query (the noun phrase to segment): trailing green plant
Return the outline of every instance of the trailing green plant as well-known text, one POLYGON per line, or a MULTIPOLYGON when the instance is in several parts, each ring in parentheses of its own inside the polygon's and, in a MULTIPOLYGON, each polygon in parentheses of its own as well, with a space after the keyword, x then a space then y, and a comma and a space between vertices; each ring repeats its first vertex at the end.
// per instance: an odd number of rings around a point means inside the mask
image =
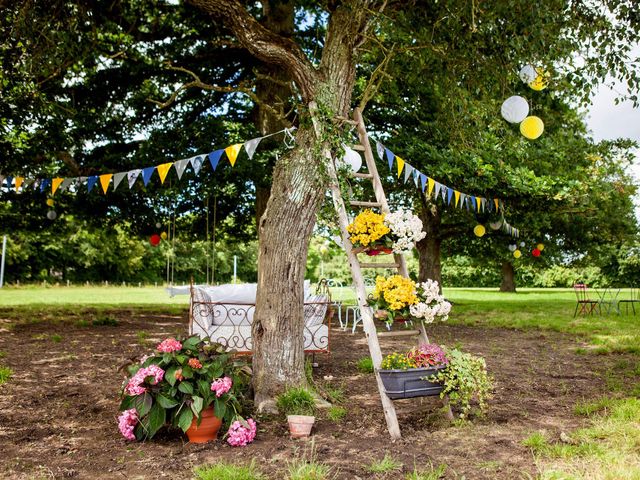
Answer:
POLYGON ((472 400, 476 399, 478 406, 478 413, 483 414, 487 407, 486 400, 490 398, 493 387, 493 379, 487 372, 485 359, 454 348, 445 350, 448 361, 447 366, 428 379, 443 384, 443 389, 440 395, 442 399, 448 395, 450 402, 460 409, 459 418, 466 419, 472 411, 472 400))
POLYGON ((314 397, 310 391, 303 387, 290 387, 277 397, 276 402, 277 407, 282 414, 287 415, 306 415, 313 416, 316 412, 316 405, 314 397))

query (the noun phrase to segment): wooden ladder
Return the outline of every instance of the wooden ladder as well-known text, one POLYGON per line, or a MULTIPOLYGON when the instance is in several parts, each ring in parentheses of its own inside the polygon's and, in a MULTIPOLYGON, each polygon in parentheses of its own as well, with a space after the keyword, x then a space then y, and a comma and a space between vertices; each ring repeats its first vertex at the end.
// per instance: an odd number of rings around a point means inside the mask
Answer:
MULTIPOLYGON (((337 174, 334 164, 330 160, 329 173, 332 181, 330 187, 335 208, 338 216, 342 241, 350 266, 355 287, 364 330, 368 344, 388 429, 392 439, 400 439, 401 435, 394 404, 387 395, 380 377, 379 372, 382 359, 379 337, 408 336, 418 337, 422 343, 429 343, 423 323, 419 324, 417 329, 410 330, 390 331, 378 333, 373 320, 373 312, 367 301, 367 294, 362 273, 362 269, 375 268, 395 268, 401 276, 408 277, 406 260, 402 254, 394 254, 394 263, 361 263, 358 258, 359 251, 352 246, 347 229, 349 222, 345 205, 338 182, 337 174)), ((349 201, 351 207, 378 208, 384 213, 390 213, 385 193, 378 172, 361 112, 357 108, 353 115, 353 119, 339 118, 342 121, 356 126, 360 144, 349 147, 363 152, 369 173, 353 173, 354 178, 372 181, 376 201, 349 201)))

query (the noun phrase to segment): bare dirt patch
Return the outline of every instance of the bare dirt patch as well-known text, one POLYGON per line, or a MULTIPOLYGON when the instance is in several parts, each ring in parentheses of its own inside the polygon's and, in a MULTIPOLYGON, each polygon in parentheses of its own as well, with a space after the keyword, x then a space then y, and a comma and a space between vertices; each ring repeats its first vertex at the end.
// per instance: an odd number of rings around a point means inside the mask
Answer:
MULTIPOLYGON (((312 438, 317 460, 333 466, 338 478, 401 478, 411 470, 447 464, 446 478, 491 479, 519 479, 536 473, 532 454, 519 442, 534 430, 546 429, 552 436, 581 427, 583 420, 572 412, 575 402, 597 398, 607 393, 602 375, 620 356, 576 355, 577 339, 559 333, 437 325, 430 329, 431 341, 451 345, 459 342, 464 349, 484 356, 495 381, 495 394, 486 417, 461 426, 447 423, 440 411, 441 404, 436 397, 395 402, 404 438, 392 444, 389 439, 373 376, 357 372, 356 360, 369 355, 363 333, 352 335, 333 326, 331 359, 319 354, 314 376, 319 386, 342 387, 347 397, 342 403, 349 413, 345 419, 335 424, 320 413, 312 438), (387 453, 403 464, 403 470, 378 475, 370 473, 367 467, 387 453)), ((222 441, 202 446, 190 445, 180 433, 165 432, 146 443, 127 443, 119 434, 116 419, 122 375, 117 369, 129 359, 144 353, 165 337, 186 331, 186 311, 182 317, 116 310, 109 314, 118 320, 118 326, 78 326, 76 317, 67 321, 36 323, 5 328, 0 334, 0 351, 7 355, 0 362, 14 370, 14 376, 0 388, 0 477, 13 479, 42 478, 154 479, 158 478, 191 479, 193 466, 222 459, 243 464, 253 459, 270 478, 284 478, 287 462, 311 451, 311 441, 289 440, 284 419, 260 418, 257 441, 245 448, 231 448, 222 441)), ((410 347, 411 340, 384 340, 385 351, 410 347)), ((11 321, 11 312, 4 311, 0 316, 11 321)))

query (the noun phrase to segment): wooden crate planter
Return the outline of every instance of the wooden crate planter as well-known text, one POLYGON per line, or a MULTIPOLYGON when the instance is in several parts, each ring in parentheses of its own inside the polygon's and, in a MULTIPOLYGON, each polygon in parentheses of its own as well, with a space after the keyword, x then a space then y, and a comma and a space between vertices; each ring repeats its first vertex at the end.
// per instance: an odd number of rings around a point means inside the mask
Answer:
POLYGON ((443 388, 441 384, 428 381, 422 378, 436 374, 441 368, 416 368, 404 370, 379 370, 379 374, 386 391, 387 396, 391 399, 396 399, 411 398, 425 396, 439 395, 443 388))

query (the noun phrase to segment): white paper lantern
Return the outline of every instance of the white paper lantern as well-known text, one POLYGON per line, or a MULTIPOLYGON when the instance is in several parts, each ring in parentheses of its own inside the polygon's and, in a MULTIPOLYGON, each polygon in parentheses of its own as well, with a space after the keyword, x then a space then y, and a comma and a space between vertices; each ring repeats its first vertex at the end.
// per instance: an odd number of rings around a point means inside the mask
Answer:
POLYGON ((155 227, 158 229, 160 229, 162 225, 161 226, 161 222, 160 224, 159 222, 155 224, 155 227))
POLYGON ((529 64, 527 64, 520 70, 519 75, 520 79, 525 83, 528 84, 532 82, 537 78, 538 74, 534 66, 529 64))
POLYGON ((501 109, 501 114, 505 120, 511 123, 520 123, 529 115, 529 106, 527 100, 520 96, 511 96, 503 102, 501 109))
POLYGON ((351 169, 354 173, 359 171, 362 166, 362 159, 360 155, 354 150, 350 148, 345 146, 345 154, 343 158, 343 162, 350 166, 351 169))
POLYGON ((517 248, 518 247, 514 244, 510 244, 508 247, 511 252, 514 252, 517 248))
POLYGON ((49 210, 46 215, 49 220, 55 220, 57 217, 57 213, 53 210, 49 210))
POLYGON ((524 247, 525 246, 525 242, 523 241, 521 242, 520 243, 520 247, 524 247))

